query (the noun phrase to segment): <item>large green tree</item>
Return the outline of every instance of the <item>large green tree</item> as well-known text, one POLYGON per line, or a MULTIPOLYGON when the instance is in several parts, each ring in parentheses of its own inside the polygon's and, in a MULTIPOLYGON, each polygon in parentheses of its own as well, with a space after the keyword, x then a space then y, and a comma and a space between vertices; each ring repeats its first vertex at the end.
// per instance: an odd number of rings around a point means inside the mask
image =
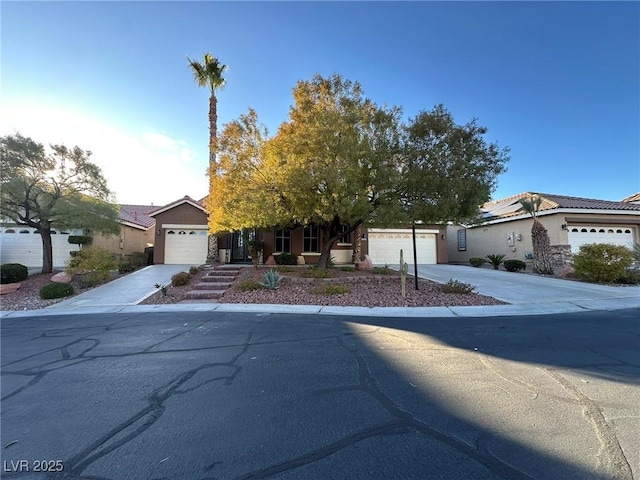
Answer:
POLYGON ((475 120, 463 125, 456 124, 452 115, 441 104, 429 111, 422 111, 404 127, 405 132, 402 167, 402 182, 399 186, 403 204, 409 220, 435 223, 467 221, 477 216, 478 206, 489 200, 496 185, 498 176, 506 170, 505 166, 509 159, 508 148, 501 149, 496 143, 488 143, 484 138, 487 128, 477 125, 475 120))
MULTIPOLYGON (((198 86, 208 88, 210 92, 209 103, 209 171, 210 179, 215 176, 216 164, 217 138, 217 101, 216 92, 221 89, 227 84, 224 75, 228 67, 209 53, 205 53, 201 62, 187 58, 189 67, 193 74, 194 80, 198 86)), ((212 261, 217 260, 218 244, 218 237, 210 234, 208 248, 208 261, 212 261)))
POLYGON ((42 144, 18 133, 0 138, 0 156, 2 172, 0 198, 0 215, 18 224, 35 228, 41 236, 43 245, 43 273, 51 273, 53 265, 51 229, 82 228, 110 234, 119 232, 118 207, 110 201, 111 195, 100 168, 89 160, 91 153, 78 147, 68 148, 63 145, 52 145, 48 153, 42 144))

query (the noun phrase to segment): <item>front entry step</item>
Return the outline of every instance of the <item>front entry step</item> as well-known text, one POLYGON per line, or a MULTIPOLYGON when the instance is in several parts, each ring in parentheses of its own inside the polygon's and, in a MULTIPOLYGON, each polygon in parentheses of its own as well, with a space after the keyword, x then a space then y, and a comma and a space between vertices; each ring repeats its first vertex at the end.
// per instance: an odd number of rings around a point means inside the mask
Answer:
POLYGON ((187 292, 186 295, 187 301, 202 300, 206 300, 215 301, 222 297, 227 288, 229 288, 236 277, 241 270, 241 267, 224 265, 212 269, 209 273, 202 277, 201 282, 193 286, 194 290, 187 292))

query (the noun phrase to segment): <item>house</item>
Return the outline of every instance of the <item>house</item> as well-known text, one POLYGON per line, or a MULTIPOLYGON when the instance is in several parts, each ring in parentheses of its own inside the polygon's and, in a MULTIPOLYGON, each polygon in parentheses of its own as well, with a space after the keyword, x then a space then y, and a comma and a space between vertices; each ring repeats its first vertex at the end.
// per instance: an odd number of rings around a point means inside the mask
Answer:
MULTIPOLYGON (((149 216, 155 219, 154 263, 199 265, 207 261, 208 216, 204 206, 204 199, 198 200, 187 196, 150 212, 149 216)), ((248 232, 246 238, 251 239, 257 238, 265 242, 263 259, 285 252, 304 258, 304 264, 315 264, 319 259, 323 241, 316 226, 292 228, 277 228, 248 232)), ((410 264, 413 250, 412 233, 411 228, 375 228, 363 229, 361 242, 362 246, 362 253, 370 255, 374 263, 383 264, 398 264, 400 249, 404 249, 405 257, 410 264)), ((426 226, 420 225, 416 231, 416 239, 419 263, 447 263, 446 226, 426 226)), ((250 261, 248 249, 245 243, 245 235, 240 232, 218 234, 218 254, 221 263, 246 263, 250 261)), ((353 245, 353 232, 340 240, 331 253, 336 263, 348 263, 352 261, 353 245)))
MULTIPOLYGON (((568 264, 573 253, 577 252, 581 245, 591 243, 608 243, 630 247, 640 242, 640 193, 628 197, 621 201, 610 201, 551 194, 538 193, 542 200, 538 214, 538 219, 548 232, 555 265, 560 266, 568 264)), ((504 254, 507 259, 532 260, 533 256, 532 251, 531 228, 533 221, 530 215, 523 211, 519 199, 526 198, 535 193, 525 192, 518 195, 486 203, 480 207, 481 221, 472 225, 450 225, 447 230, 449 263, 468 263, 470 258, 475 257, 483 258, 489 254, 504 254)))

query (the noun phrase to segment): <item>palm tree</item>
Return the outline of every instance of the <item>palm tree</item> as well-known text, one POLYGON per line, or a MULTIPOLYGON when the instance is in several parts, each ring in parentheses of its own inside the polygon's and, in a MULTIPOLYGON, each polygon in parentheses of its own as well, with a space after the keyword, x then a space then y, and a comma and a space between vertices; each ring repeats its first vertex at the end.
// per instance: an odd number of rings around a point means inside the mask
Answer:
MULTIPOLYGON (((215 175, 217 140, 217 102, 216 91, 223 88, 226 84, 226 80, 223 75, 228 68, 226 65, 220 63, 218 59, 209 53, 205 53, 202 63, 187 58, 191 70, 193 74, 196 84, 201 87, 206 87, 210 89, 209 110, 209 176, 215 175)), ((210 262, 218 260, 218 239, 216 235, 209 235, 207 262, 210 262)))
POLYGON ((523 198, 519 200, 522 205, 523 210, 531 215, 534 221, 531 230, 533 249, 533 270, 535 273, 548 274, 553 274, 554 271, 550 245, 550 241, 547 230, 537 219, 537 213, 542 202, 542 200, 539 195, 531 195, 527 198, 523 198))

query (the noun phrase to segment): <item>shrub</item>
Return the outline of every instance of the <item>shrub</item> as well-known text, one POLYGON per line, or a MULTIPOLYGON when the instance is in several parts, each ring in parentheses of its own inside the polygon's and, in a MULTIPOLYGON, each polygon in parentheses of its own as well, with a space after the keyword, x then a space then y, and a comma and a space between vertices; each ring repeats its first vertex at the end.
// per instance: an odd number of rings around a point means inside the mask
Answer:
POLYGON ((441 292, 445 293, 464 294, 469 294, 474 292, 476 286, 457 280, 451 279, 446 283, 441 285, 440 288, 441 292))
POLYGON ((28 275, 28 271, 26 266, 16 263, 10 263, 6 264, 0 265, 0 283, 5 284, 21 282, 27 279, 28 275))
POLYGON ((125 262, 118 265, 118 272, 121 274, 128 273, 133 271, 137 268, 129 262, 125 262))
POLYGON ((253 291, 262 288, 259 282, 252 278, 244 278, 236 283, 235 289, 242 292, 253 291))
POLYGON ((335 257, 333 256, 329 256, 328 260, 327 258, 326 267, 329 268, 334 268, 335 266, 335 257))
POLYGON ((333 272, 327 269, 322 269, 314 267, 309 267, 303 272, 302 276, 308 278, 328 278, 333 277, 333 272))
POLYGON ((297 256, 291 253, 280 253, 276 258, 276 263, 280 265, 297 265, 298 261, 297 260, 297 256))
POLYGON ((279 285, 282 279, 282 277, 279 273, 272 269, 268 270, 263 276, 263 280, 260 285, 270 290, 275 290, 279 288, 279 285))
POLYGON ((200 271, 200 269, 196 266, 191 266, 189 270, 189 274, 193 276, 198 274, 200 271))
POLYGON ((353 272, 355 271, 355 267, 353 266, 344 266, 340 268, 341 271, 348 272, 353 272))
POLYGON ((469 259, 470 263, 473 267, 479 267, 486 263, 486 260, 482 258, 477 257, 473 257, 469 259))
POLYGON ((178 272, 171 277, 171 284, 174 286, 183 286, 188 284, 190 280, 191 276, 188 272, 178 272))
POLYGON ((73 244, 79 245, 82 250, 83 245, 90 245, 92 242, 93 237, 86 235, 70 235, 68 238, 68 243, 73 244))
POLYGON ((383 266, 385 267, 379 267, 377 266, 372 268, 372 273, 374 274, 378 274, 387 275, 392 274, 395 272, 387 265, 383 266))
POLYGON ((117 263, 111 254, 102 248, 92 247, 81 250, 74 256, 70 259, 66 271, 71 274, 85 274, 86 278, 87 286, 94 286, 107 280, 110 275, 110 271, 117 269, 117 263))
POLYGON ((42 287, 39 293, 41 299, 54 299, 66 297, 73 294, 74 292, 73 286, 69 284, 59 283, 49 283, 42 287))
POLYGON ((616 280, 616 284, 617 283, 632 285, 636 285, 640 284, 640 270, 630 268, 626 270, 624 274, 616 280))
POLYGON ((340 295, 350 293, 350 289, 347 285, 339 284, 324 284, 318 286, 311 289, 311 293, 314 294, 327 296, 334 295, 340 295))
POLYGON ((503 261, 506 256, 507 255, 501 254, 491 254, 486 256, 487 259, 492 265, 495 270, 498 270, 500 265, 503 261))
POLYGON ((505 260, 503 263, 506 270, 510 272, 515 272, 526 269, 526 263, 523 261, 515 259, 508 259, 510 260, 505 260))
POLYGON ((591 244, 582 245, 579 250, 573 257, 573 264, 576 276, 580 279, 591 282, 604 283, 612 283, 624 276, 627 270, 631 265, 633 261, 633 256, 631 251, 627 247, 608 244, 599 244, 595 243, 591 244))

